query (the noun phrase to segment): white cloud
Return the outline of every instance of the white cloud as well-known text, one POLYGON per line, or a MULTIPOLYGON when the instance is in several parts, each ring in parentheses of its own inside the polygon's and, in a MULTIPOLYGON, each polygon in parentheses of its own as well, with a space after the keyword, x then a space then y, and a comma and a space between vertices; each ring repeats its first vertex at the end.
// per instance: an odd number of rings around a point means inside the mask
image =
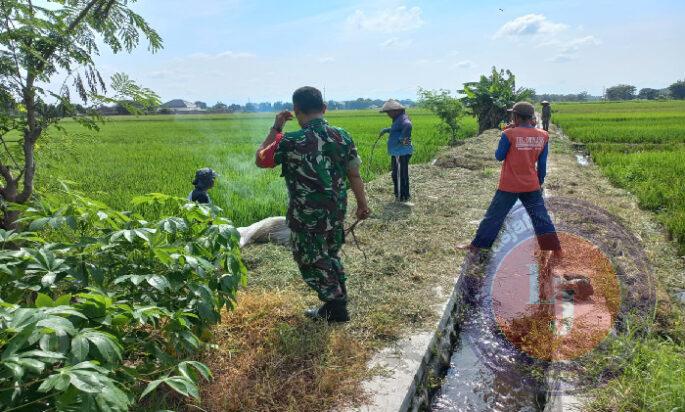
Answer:
POLYGON ((330 63, 335 62, 335 58, 331 56, 322 56, 317 59, 317 61, 320 63, 330 63))
POLYGON ((601 45, 601 41, 593 36, 589 35, 584 37, 578 38, 568 41, 563 42, 559 41, 547 45, 552 45, 560 51, 556 55, 547 61, 559 63, 573 61, 579 57, 579 53, 585 46, 596 46, 601 45))
POLYGON ((457 68, 467 69, 470 68, 474 68, 477 66, 476 65, 473 61, 469 60, 465 60, 463 61, 457 62, 454 66, 457 68))
POLYGON ((402 39, 395 37, 386 40, 379 44, 381 47, 395 49, 405 49, 409 47, 414 41, 410 39, 402 39))
POLYGON ((408 8, 404 5, 391 10, 383 10, 373 14, 368 14, 364 11, 359 9, 347 18, 347 24, 350 29, 386 33, 391 33, 409 31, 417 29, 423 26, 425 22, 422 17, 422 11, 420 7, 414 7, 408 8))
POLYGON ((230 50, 214 54, 204 53, 193 53, 185 58, 192 60, 196 59, 201 60, 227 59, 249 59, 257 57, 254 53, 240 52, 235 52, 230 50))
POLYGON ((531 14, 519 17, 505 24, 497 31, 493 37, 496 39, 506 37, 512 37, 533 36, 543 34, 556 34, 565 30, 569 27, 566 24, 549 21, 544 15, 538 14, 531 14))

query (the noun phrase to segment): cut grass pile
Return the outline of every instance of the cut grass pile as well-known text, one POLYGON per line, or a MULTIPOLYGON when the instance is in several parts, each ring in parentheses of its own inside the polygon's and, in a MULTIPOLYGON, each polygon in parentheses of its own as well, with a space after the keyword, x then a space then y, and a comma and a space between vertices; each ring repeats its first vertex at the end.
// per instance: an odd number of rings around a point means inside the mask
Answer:
POLYGON ((366 367, 369 352, 344 329, 305 319, 298 313, 302 303, 302 295, 294 292, 264 292, 244 293, 239 296, 238 305, 235 310, 224 314, 223 326, 217 329, 214 339, 221 345, 206 354, 204 361, 210 364, 216 378, 203 389, 203 409, 214 411, 325 411, 337 406, 357 404, 364 400, 364 393, 358 389, 358 382, 369 374, 366 367))
MULTIPOLYGON (((131 209, 131 198, 145 193, 158 192, 184 197, 193 189, 191 183, 196 169, 209 166, 220 174, 216 187, 209 192, 213 202, 225 210, 227 215, 242 227, 266 217, 285 214, 287 196, 279 170, 260 170, 254 166, 254 152, 265 136, 273 122, 274 114, 251 114, 111 117, 102 127, 100 132, 91 132, 72 122, 66 121, 62 124, 68 135, 53 128, 51 134, 41 142, 38 151, 38 187, 43 190, 53 190, 61 179, 76 182, 79 190, 118 209, 131 209)), ((364 163, 361 170, 366 180, 388 171, 390 163, 382 140, 372 152, 379 130, 390 125, 388 116, 369 110, 330 112, 327 117, 331 124, 345 128, 355 140, 364 163)), ((411 163, 421 163, 429 161, 441 147, 446 146, 447 138, 437 131, 438 118, 426 111, 413 110, 409 112, 414 124, 413 135, 416 150, 411 163)), ((476 128, 474 119, 467 118, 463 122, 461 137, 473 136, 476 128)), ((297 122, 290 122, 285 130, 295 130, 297 122)))
POLYGON ((565 104, 555 105, 554 121, 575 141, 586 143, 595 161, 614 184, 627 189, 636 194, 642 207, 657 212, 661 220, 680 245, 680 253, 685 255, 685 101, 661 101, 657 102, 640 102, 565 104))

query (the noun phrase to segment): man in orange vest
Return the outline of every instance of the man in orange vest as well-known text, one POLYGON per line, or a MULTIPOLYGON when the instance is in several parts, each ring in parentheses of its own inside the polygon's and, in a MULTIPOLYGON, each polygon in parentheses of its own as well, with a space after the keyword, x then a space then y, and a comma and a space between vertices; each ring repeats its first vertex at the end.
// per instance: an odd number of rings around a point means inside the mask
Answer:
POLYGON ((515 127, 504 129, 495 156, 497 160, 503 162, 498 189, 480 225, 474 240, 469 244, 457 245, 461 249, 469 249, 469 260, 475 260, 481 249, 490 249, 495 241, 507 215, 518 199, 521 201, 530 217, 536 233, 541 251, 554 251, 553 257, 561 258, 561 248, 555 227, 545 207, 541 186, 545 180, 549 137, 546 131, 535 128, 532 122, 535 115, 534 105, 527 102, 518 102, 513 109, 515 127))

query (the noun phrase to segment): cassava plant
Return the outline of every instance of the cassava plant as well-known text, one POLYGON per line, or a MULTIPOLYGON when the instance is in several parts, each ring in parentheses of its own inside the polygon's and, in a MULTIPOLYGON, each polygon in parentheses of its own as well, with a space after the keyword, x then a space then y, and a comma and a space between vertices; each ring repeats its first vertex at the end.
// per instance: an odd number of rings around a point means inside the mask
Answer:
POLYGON ((115 211, 78 193, 70 192, 39 197, 34 205, 22 208, 22 221, 29 230, 24 232, 0 230, 0 397, 0 411, 126 411, 139 402, 145 402, 161 389, 199 399, 198 380, 212 378, 206 365, 191 360, 193 355, 205 346, 208 328, 219 321, 221 308, 233 306, 238 288, 246 282, 246 272, 239 250, 239 234, 229 221, 219 216, 217 209, 158 194, 137 198, 134 202, 154 208, 174 211, 173 215, 150 221, 132 213, 115 211))
POLYGON ((107 97, 105 83, 95 65, 94 56, 99 53, 98 42, 102 42, 114 52, 131 51, 137 46, 141 37, 147 38, 151 52, 162 48, 161 38, 142 17, 128 7, 134 0, 2 0, 0 6, 0 174, 2 181, 0 188, 3 215, 2 226, 6 229, 14 228, 18 215, 17 210, 7 210, 7 203, 26 204, 33 194, 36 169, 35 151, 37 142, 49 127, 56 125, 63 117, 70 117, 91 128, 96 128, 98 116, 95 108, 101 104, 119 102, 132 110, 158 104, 159 98, 151 91, 137 85, 126 76, 119 73, 113 77, 112 87, 117 96, 107 97), (64 79, 60 86, 52 87, 59 79, 64 79), (74 103, 77 99, 87 106, 74 103), (74 93, 79 97, 72 99, 74 93))

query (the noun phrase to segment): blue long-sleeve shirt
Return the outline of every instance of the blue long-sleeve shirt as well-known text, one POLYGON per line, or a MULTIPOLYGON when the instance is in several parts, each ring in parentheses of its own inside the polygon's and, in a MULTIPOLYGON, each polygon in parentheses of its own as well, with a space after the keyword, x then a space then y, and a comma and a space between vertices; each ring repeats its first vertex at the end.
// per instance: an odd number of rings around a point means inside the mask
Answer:
POLYGON ((393 120, 392 127, 381 130, 384 133, 389 133, 387 144, 388 153, 392 156, 401 156, 413 154, 413 146, 411 141, 412 127, 413 127, 411 121, 406 113, 404 113, 393 120))
MULTIPOLYGON (((546 143, 543 150, 540 155, 537 162, 537 173, 540 185, 544 183, 547 171, 547 162, 548 154, 549 150, 548 143, 546 143)), ((500 161, 504 161, 508 152, 510 148, 510 143, 505 133, 502 133, 495 155, 496 160, 500 161)))

